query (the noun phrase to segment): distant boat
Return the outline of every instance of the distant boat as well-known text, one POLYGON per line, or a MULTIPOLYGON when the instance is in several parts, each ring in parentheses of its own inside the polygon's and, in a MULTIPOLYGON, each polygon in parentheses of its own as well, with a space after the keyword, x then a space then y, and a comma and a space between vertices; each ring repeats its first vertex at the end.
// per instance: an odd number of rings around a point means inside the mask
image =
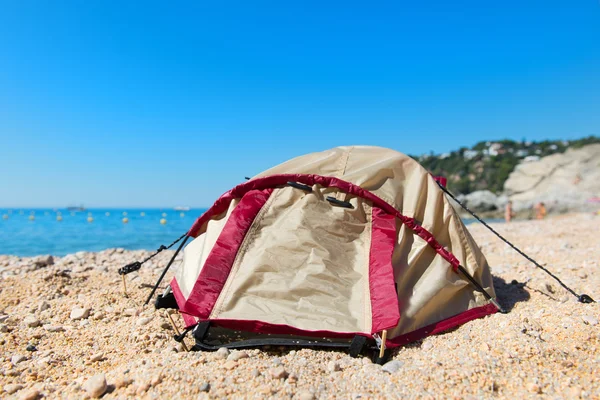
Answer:
POLYGON ((190 209, 190 207, 184 206, 178 206, 173 208, 175 209, 173 210, 178 211, 189 211, 190 209))
POLYGON ((84 211, 87 209, 82 205, 80 206, 68 206, 66 209, 69 211, 84 211))

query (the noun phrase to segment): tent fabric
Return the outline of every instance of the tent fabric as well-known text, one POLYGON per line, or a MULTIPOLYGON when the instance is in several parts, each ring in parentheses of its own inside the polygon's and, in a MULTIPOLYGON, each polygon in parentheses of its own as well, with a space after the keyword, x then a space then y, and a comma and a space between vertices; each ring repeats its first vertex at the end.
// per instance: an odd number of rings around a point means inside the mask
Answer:
POLYGON ((357 334, 368 336, 388 329, 388 346, 396 346, 497 311, 455 270, 460 263, 495 298, 492 279, 486 260, 432 176, 413 159, 394 150, 365 146, 336 148, 295 158, 262 173, 222 195, 210 209, 195 222, 188 234, 195 238, 184 250, 183 262, 171 284, 178 305, 188 325, 207 319, 217 325, 256 332, 285 333, 313 336, 348 337, 357 334), (312 193, 286 185, 289 180, 311 186, 312 193), (328 196, 349 203, 353 208, 338 207, 327 201, 328 196))

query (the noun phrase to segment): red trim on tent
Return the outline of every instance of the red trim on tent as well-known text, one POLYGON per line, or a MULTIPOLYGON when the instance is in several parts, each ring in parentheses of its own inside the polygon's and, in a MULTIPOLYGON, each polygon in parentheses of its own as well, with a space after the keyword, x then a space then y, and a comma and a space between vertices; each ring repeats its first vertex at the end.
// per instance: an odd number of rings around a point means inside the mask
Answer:
POLYGON ((400 219, 403 223, 425 241, 439 254, 450 263, 456 273, 460 263, 458 259, 435 239, 432 234, 420 225, 415 219, 403 215, 391 205, 374 194, 356 185, 337 178, 308 174, 279 174, 250 180, 235 187, 221 196, 212 207, 196 220, 189 232, 189 236, 196 237, 204 224, 214 216, 226 211, 231 201, 236 198, 242 198, 244 194, 252 190, 260 190, 285 185, 290 180, 311 186, 317 184, 327 187, 335 187, 347 193, 363 198, 372 202, 374 207, 378 207, 400 219))
POLYGON ((485 305, 468 310, 457 315, 416 330, 412 332, 389 339, 386 342, 387 347, 396 347, 404 345, 408 343, 413 342, 431 335, 443 332, 466 323, 472 320, 496 313, 499 310, 492 304, 490 303, 485 305))
POLYGON ((183 297, 180 291, 176 299, 182 311, 204 319, 208 318, 227 280, 240 246, 254 220, 272 193, 272 189, 252 190, 246 192, 228 219, 220 235, 212 249, 196 281, 188 299, 183 303, 179 303, 179 299, 183 297))
MULTIPOLYGON (((174 277, 170 284, 173 293, 176 300, 177 304, 181 306, 181 305, 185 304, 185 299, 178 284, 176 279, 174 277)), ((193 316, 180 310, 180 312, 183 318, 185 323, 185 327, 187 328, 196 324, 198 320, 193 316)))
POLYGON ((447 178, 442 176, 434 176, 432 175, 434 180, 440 184, 444 187, 447 187, 447 178))
POLYGON ((400 318, 398 296, 396 292, 394 274, 392 263, 392 256, 397 237, 396 224, 396 217, 377 208, 372 208, 372 233, 369 266, 369 283, 371 303, 372 323, 372 333, 396 327, 400 318))

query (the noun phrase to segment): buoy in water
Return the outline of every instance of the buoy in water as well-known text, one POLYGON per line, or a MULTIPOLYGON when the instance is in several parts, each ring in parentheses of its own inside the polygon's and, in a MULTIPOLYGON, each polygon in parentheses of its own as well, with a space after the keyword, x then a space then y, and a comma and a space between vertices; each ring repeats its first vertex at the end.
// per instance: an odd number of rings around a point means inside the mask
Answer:
POLYGON ((107 216, 110 216, 110 212, 107 212, 106 211, 105 216, 109 217, 107 216))
POLYGON ((56 220, 60 222, 60 220, 61 222, 63 218, 62 217, 59 213, 56 218, 56 220))
POLYGON ((162 217, 166 217, 167 215, 167 213, 162 213, 162 217))
POLYGON ((3 220, 8 220, 9 219, 9 215, 8 214, 4 214, 3 216, 3 220))
POLYGON ((180 215, 180 217, 185 217, 185 213, 181 212, 180 215))
POLYGON ((146 215, 145 212, 141 212, 140 215, 140 216, 144 217, 146 215))
POLYGON ((35 216, 34 215, 30 215, 29 218, 30 222, 31 221, 35 220, 35 216))
POLYGON ((122 214, 123 216, 127 216, 127 212, 125 210, 122 214))
POLYGON ((162 218, 160 221, 161 224, 164 225, 168 222, 167 221, 165 218, 162 218))
POLYGON ((129 222, 128 218, 126 217, 122 219, 122 222, 126 224, 129 222))
POLYGON ((94 220, 92 216, 88 216, 87 221, 90 223, 92 223, 94 220))

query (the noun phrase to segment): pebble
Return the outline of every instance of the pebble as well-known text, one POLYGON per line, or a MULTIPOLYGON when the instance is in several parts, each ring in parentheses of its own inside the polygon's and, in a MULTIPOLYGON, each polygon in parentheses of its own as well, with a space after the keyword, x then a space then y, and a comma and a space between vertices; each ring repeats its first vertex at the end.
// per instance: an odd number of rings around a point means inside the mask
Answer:
POLYGON ((309 391, 304 390, 302 391, 297 392, 294 398, 298 400, 313 400, 315 399, 315 395, 309 391))
POLYGON ((400 370, 404 363, 398 360, 393 360, 386 363, 382 366, 382 370, 388 373, 393 374, 400 370))
POLYGON ((22 389, 23 387, 22 385, 18 384, 8 384, 4 386, 4 391, 8 393, 9 394, 13 394, 22 389))
POLYGON ((227 348, 223 347, 220 347, 215 353, 215 358, 218 359, 227 359, 228 355, 229 355, 229 351, 227 348))
POLYGON ((140 313, 138 309, 133 308, 123 309, 123 315, 128 316, 136 316, 140 313))
POLYGON ((73 308, 70 314, 70 319, 73 320, 79 320, 88 318, 91 310, 88 308, 84 308, 77 307, 73 308))
POLYGON ((270 368, 269 371, 269 375, 274 379, 281 379, 286 378, 288 374, 286 370, 281 366, 277 366, 279 367, 270 368))
POLYGON ((340 366, 337 362, 333 361, 330 361, 327 366, 327 370, 330 372, 334 372, 339 371, 341 370, 340 366))
POLYGON ((224 364, 224 368, 228 370, 231 370, 237 367, 238 365, 239 364, 235 361, 228 361, 224 364))
POLYGON ((102 360, 104 358, 104 354, 103 352, 99 352, 99 353, 94 354, 90 357, 90 361, 95 362, 102 360))
POLYGON ((0 324, 0 333, 4 333, 8 332, 8 328, 6 324, 0 324))
POLYGON ((48 309, 50 309, 50 305, 47 301, 43 301, 39 304, 38 308, 39 312, 44 311, 48 309))
POLYGON ((433 348, 433 343, 431 341, 427 340, 422 344, 421 349, 427 351, 433 348))
POLYGON ((24 321, 25 325, 31 328, 33 328, 37 327, 41 325, 40 321, 35 316, 31 315, 30 315, 26 317, 25 317, 24 321))
POLYGON ((540 386, 534 383, 529 383, 527 386, 528 391, 532 393, 538 394, 542 392, 540 386))
POLYGON ((199 390, 201 392, 209 392, 211 387, 210 384, 211 383, 205 382, 200 385, 199 390))
POLYGON ((129 386, 132 382, 132 380, 123 374, 120 375, 119 374, 115 380, 114 384, 116 388, 121 388, 129 386))
POLYGON ((142 317, 136 321, 136 324, 139 326, 143 326, 148 324, 153 318, 151 317, 142 317))
POLYGON ((153 377, 150 382, 150 384, 152 387, 156 386, 162 382, 162 378, 163 379, 161 374, 160 374, 153 376, 153 377))
POLYGON ((588 325, 594 326, 598 324, 598 319, 590 315, 583 315, 582 318, 583 322, 588 325))
POLYGON ((247 353, 243 351, 234 351, 230 353, 227 358, 228 361, 237 361, 241 359, 247 358, 249 357, 247 353))
POLYGON ((30 389, 22 394, 19 398, 21 400, 34 400, 38 398, 40 394, 40 392, 36 389, 30 389))
POLYGON ((60 325, 43 325, 44 329, 49 332, 59 332, 64 331, 64 328, 60 325))
POLYGON ((11 362, 13 365, 17 365, 17 364, 26 360, 27 360, 27 357, 23 355, 19 354, 16 354, 11 357, 11 362))
POLYGON ((106 379, 104 374, 97 374, 88 379, 83 385, 83 389, 87 392, 90 397, 94 398, 98 398, 106 392, 107 388, 107 384, 106 379))

